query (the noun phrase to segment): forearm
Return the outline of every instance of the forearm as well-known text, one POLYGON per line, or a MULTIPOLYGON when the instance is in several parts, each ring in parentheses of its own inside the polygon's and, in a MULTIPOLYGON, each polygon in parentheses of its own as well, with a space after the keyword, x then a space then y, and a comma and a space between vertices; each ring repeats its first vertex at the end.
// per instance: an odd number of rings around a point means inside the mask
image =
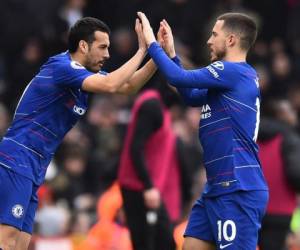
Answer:
MULTIPOLYGON (((176 87, 177 90, 184 101, 186 105, 187 105, 195 107, 202 106, 206 101, 207 89, 201 89, 203 90, 198 89, 181 87, 176 87)), ((172 57, 172 61, 177 65, 182 68, 183 68, 181 62, 179 58, 176 55, 172 57)))
POLYGON ((153 75, 156 71, 157 68, 155 64, 151 58, 141 69, 140 69, 134 73, 132 77, 129 80, 129 81, 120 87, 117 92, 121 94, 134 94, 140 90, 145 84, 153 75))
POLYGON ((183 87, 182 84, 176 84, 181 81, 182 81, 182 74, 184 73, 184 69, 182 67, 178 58, 176 58, 170 59, 160 46, 159 47, 156 43, 152 43, 148 49, 148 51, 150 55, 159 69, 162 73, 167 79, 170 83, 172 85, 176 87, 183 87))
POLYGON ((148 173, 145 158, 144 151, 143 149, 145 148, 142 148, 136 143, 137 144, 133 144, 131 148, 131 156, 133 164, 133 166, 139 179, 143 184, 145 189, 149 189, 152 188, 153 184, 148 173))
POLYGON ((199 107, 204 105, 207 101, 207 89, 201 89, 184 88, 180 88, 178 87, 177 89, 180 95, 184 101, 186 105, 194 107, 199 107))
MULTIPOLYGON (((148 49, 149 55, 151 56, 158 68, 170 83, 173 87, 178 87, 204 89, 208 89, 212 88, 217 89, 231 89, 234 85, 227 81, 222 80, 222 77, 219 77, 219 75, 214 76, 210 73, 209 68, 210 66, 194 70, 186 70, 182 68, 169 58, 160 46, 156 43, 152 43, 148 49)), ((220 73, 221 75, 221 71, 217 71, 220 73)))
POLYGON ((83 83, 83 90, 90 92, 99 93, 103 92, 116 93, 123 85, 127 83, 132 76, 136 71, 142 62, 145 56, 146 52, 143 50, 139 49, 133 57, 119 68, 116 70, 105 76, 101 76, 100 74, 95 74, 85 79, 83 83))

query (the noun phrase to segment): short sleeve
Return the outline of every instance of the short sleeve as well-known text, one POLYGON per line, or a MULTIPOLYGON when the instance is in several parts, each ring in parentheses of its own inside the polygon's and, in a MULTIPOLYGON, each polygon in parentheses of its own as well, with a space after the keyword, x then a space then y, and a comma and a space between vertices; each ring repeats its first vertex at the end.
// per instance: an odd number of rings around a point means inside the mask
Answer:
POLYGON ((59 62, 53 65, 53 71, 54 79, 56 83, 57 84, 64 87, 77 88, 81 88, 83 81, 88 77, 94 74, 94 73, 89 71, 84 67, 82 65, 75 61, 66 61, 62 62, 59 62))

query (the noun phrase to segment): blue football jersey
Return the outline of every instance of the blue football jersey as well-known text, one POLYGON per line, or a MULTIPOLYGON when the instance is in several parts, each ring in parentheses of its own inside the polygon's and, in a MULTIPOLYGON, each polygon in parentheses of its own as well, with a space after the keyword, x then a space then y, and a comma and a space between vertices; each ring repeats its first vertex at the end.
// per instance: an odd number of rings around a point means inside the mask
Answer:
POLYGON ((0 165, 31 179, 35 184, 40 185, 44 180, 45 173, 57 147, 61 142, 65 134, 75 125, 78 120, 86 111, 88 94, 81 89, 82 83, 85 78, 93 74, 87 70, 77 62, 72 60, 68 51, 50 58, 41 68, 39 72, 28 85, 23 94, 16 109, 12 124, 5 135, 0 144, 0 165))
POLYGON ((256 72, 250 65, 245 62, 237 62, 217 61, 203 68, 194 70, 185 70, 179 66, 179 59, 170 60, 155 42, 149 48, 149 53, 162 72, 173 86, 177 87, 178 90, 187 104, 201 107, 201 117, 199 125, 199 137, 204 153, 204 164, 206 169, 207 179, 207 183, 203 195, 206 196, 215 196, 240 190, 268 190, 262 171, 258 155, 258 147, 256 143, 256 139, 258 132, 260 112, 260 95, 258 77, 256 72))

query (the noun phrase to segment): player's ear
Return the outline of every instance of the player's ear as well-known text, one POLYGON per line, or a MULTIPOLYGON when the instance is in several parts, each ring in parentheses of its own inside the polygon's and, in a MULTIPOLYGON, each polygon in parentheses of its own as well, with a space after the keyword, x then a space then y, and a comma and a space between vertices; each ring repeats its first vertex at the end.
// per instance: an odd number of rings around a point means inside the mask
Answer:
POLYGON ((79 43, 79 50, 84 54, 88 53, 89 49, 88 43, 86 41, 82 40, 80 40, 79 43))
POLYGON ((227 47, 231 47, 235 46, 235 45, 237 42, 238 37, 235 35, 234 34, 230 34, 229 36, 228 34, 226 41, 227 39, 227 47))

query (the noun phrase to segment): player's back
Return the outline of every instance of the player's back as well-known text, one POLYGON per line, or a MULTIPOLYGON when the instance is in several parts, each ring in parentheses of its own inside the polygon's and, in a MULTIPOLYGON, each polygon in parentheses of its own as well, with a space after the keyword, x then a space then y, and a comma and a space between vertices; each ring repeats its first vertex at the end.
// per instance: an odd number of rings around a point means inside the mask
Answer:
POLYGON ((206 98, 207 102, 202 108, 199 137, 204 151, 204 164, 206 168, 208 181, 206 186, 205 195, 217 195, 232 192, 238 190, 267 190, 258 157, 258 148, 255 142, 258 130, 259 122, 259 108, 260 98, 258 80, 255 70, 246 63, 217 62, 213 64, 213 69, 207 69, 217 73, 223 70, 220 80, 226 82, 230 88, 226 89, 209 89, 206 98))
POLYGON ((84 114, 87 107, 87 94, 80 90, 81 84, 85 77, 92 74, 76 62, 72 61, 69 53, 65 52, 56 56, 52 57, 41 67, 40 71, 32 80, 28 85, 23 94, 16 109, 12 124, 3 139, 0 145, 0 164, 13 170, 31 179, 38 184, 42 182, 47 168, 54 153, 64 136, 75 124, 80 116, 84 114))

